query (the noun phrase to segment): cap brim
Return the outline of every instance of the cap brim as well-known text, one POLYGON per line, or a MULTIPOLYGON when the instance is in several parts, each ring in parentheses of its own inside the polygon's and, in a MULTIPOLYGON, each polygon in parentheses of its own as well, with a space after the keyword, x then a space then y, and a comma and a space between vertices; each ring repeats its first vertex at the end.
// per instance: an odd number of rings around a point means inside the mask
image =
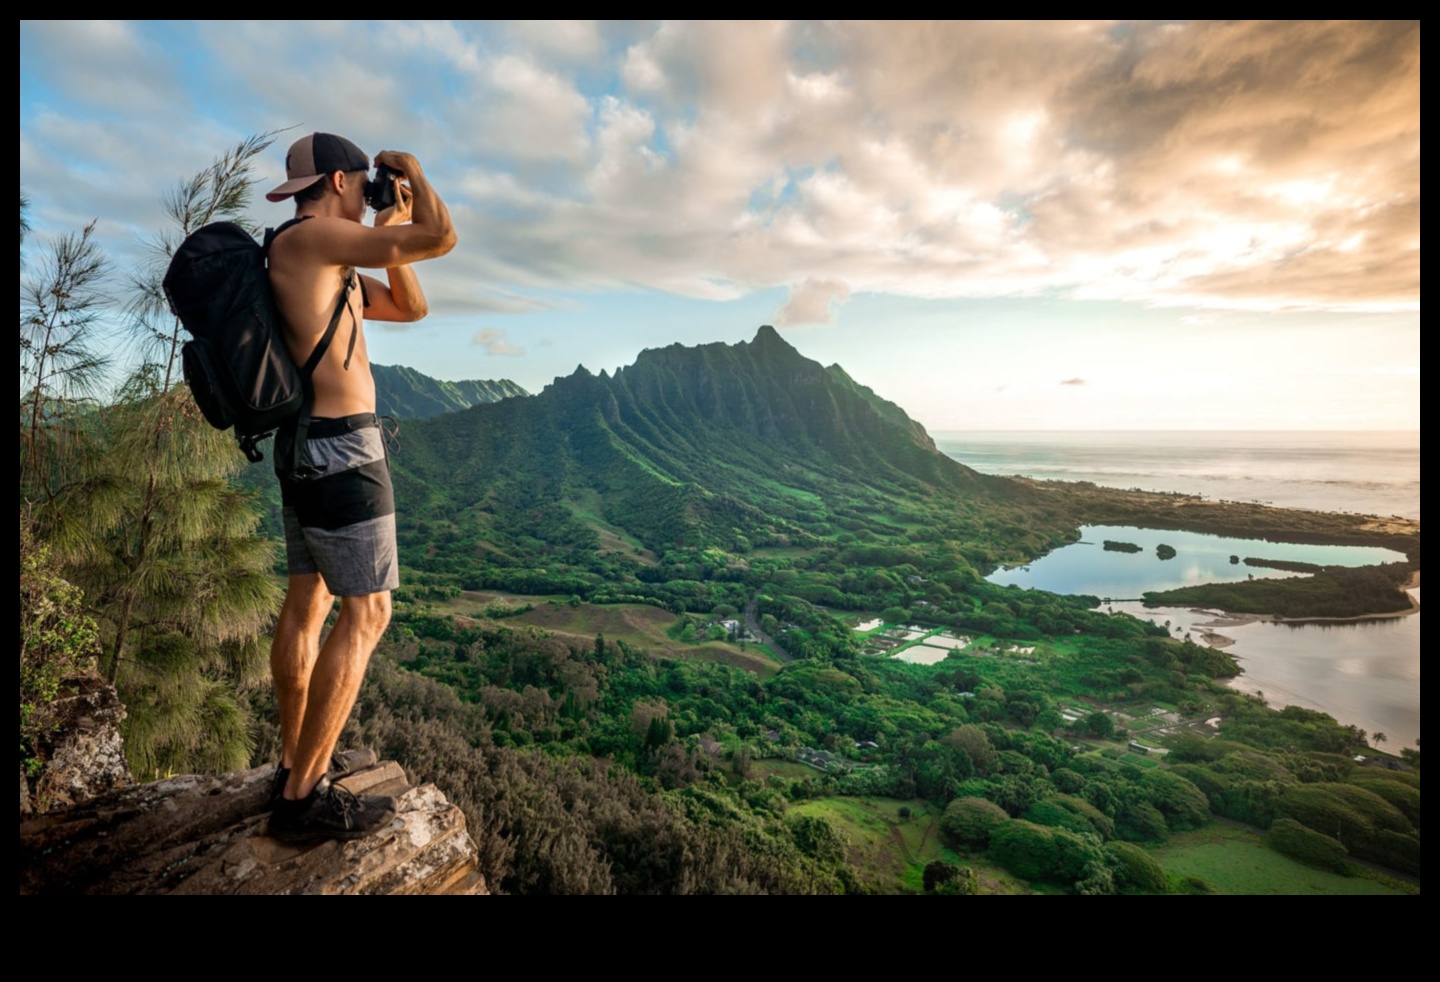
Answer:
POLYGON ((289 180, 272 190, 265 195, 266 199, 272 202, 279 202, 312 185, 323 178, 323 173, 289 180))

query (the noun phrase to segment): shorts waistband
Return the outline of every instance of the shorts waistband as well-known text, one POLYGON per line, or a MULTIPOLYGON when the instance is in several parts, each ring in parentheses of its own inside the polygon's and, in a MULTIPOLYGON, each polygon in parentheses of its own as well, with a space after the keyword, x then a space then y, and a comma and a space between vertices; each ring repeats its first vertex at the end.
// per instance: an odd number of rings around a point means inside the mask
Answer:
POLYGON ((342 417, 312 417, 307 434, 309 439, 337 437, 353 431, 369 428, 378 428, 380 424, 376 413, 361 413, 342 417))

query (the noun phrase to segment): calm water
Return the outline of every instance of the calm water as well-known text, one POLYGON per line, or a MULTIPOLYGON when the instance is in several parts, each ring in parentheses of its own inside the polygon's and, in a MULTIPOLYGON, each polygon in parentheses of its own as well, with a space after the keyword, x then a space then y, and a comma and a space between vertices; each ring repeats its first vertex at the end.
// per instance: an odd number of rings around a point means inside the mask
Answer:
POLYGON ((1144 592, 1212 582, 1237 581, 1253 578, 1281 578, 1303 574, 1243 565, 1246 557, 1330 565, 1356 566, 1405 561, 1403 553, 1381 548, 1268 542, 1181 531, 1109 526, 1082 526, 1080 541, 1061 548, 1024 567, 997 571, 988 578, 990 582, 1071 594, 1091 594, 1105 598, 1138 599, 1144 592), (1142 548, 1136 553, 1104 550, 1103 541, 1129 542, 1142 548), (1177 551, 1175 557, 1161 561, 1155 548, 1164 543, 1177 551), (1230 556, 1238 555, 1243 562, 1232 565, 1230 556))
POLYGON ((1214 499, 1270 502, 1278 506, 1420 518, 1420 437, 1418 432, 1267 432, 1233 431, 1017 432, 980 431, 932 433, 939 450, 983 473, 1025 476, 1049 480, 1088 481, 1105 486, 1198 494, 1214 499))
MULTIPOLYGON (((1103 606, 1162 624, 1169 621, 1176 637, 1192 631, 1195 641, 1206 630, 1234 639, 1235 644, 1226 650, 1238 661, 1244 673, 1232 682, 1232 688, 1263 695, 1272 706, 1297 705, 1324 711, 1345 723, 1388 736, 1382 747, 1393 753, 1403 746, 1413 746, 1420 733, 1420 614, 1360 623, 1287 624, 1268 622, 1209 627, 1216 619, 1216 613, 1182 608, 1144 608, 1139 602, 1117 602, 1103 606)), ((1409 591, 1419 601, 1419 589, 1409 591)))
MULTIPOLYGON (((941 451, 984 473, 1079 481, 1117 487, 1202 494, 1210 498, 1260 502, 1326 511, 1420 517, 1419 433, 1122 432, 1118 433, 982 432, 933 434, 941 451)), ((1420 737, 1420 614, 1407 617, 1354 623, 1291 625, 1262 622, 1209 629, 1236 641, 1228 650, 1244 669, 1234 686, 1245 691, 1262 691, 1273 707, 1294 704, 1327 712, 1342 722, 1388 735, 1384 747, 1393 752, 1420 737)), ((1277 559, 1300 559, 1270 543, 1228 549, 1218 570, 1181 541, 1182 532, 1149 533, 1144 542, 1134 533, 1085 535, 1095 546, 1056 565, 1054 591, 1133 597, 1147 589, 1222 578, 1235 571, 1260 576, 1278 572, 1228 565, 1228 554, 1277 559), (1106 553, 1099 546, 1104 537, 1146 546, 1141 554, 1106 553), (1154 554, 1159 541, 1176 547, 1177 557, 1161 563, 1154 554), (1087 560, 1068 572, 1061 571, 1071 558, 1087 560)), ((1145 609, 1139 603, 1114 603, 1113 607, 1159 623, 1169 620, 1177 634, 1193 630, 1196 638, 1215 614, 1176 608, 1145 609)), ((1042 564, 1068 551, 1059 550, 1031 565, 1028 576, 1038 576, 1042 564)))

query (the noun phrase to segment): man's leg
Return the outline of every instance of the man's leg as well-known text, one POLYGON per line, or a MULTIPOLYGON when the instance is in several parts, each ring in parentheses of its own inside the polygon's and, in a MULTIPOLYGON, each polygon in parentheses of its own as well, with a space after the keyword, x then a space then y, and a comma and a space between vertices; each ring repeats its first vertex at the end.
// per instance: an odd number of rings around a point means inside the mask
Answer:
POLYGON ((342 597, 340 615, 314 661, 304 701, 303 719, 291 765, 292 769, 283 797, 293 800, 306 798, 325 774, 333 751, 355 702, 370 656, 387 626, 391 615, 391 594, 387 590, 367 595, 342 597))
POLYGON ((334 601, 319 573, 290 575, 286 596, 275 630, 270 653, 270 661, 279 713, 282 744, 282 768, 292 768, 305 714, 311 678, 320 650, 320 632, 334 601))

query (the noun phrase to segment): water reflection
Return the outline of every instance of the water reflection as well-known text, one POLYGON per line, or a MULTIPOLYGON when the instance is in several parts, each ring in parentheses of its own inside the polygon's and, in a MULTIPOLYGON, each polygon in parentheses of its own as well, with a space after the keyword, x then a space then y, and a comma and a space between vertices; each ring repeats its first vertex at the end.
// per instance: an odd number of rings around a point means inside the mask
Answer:
MULTIPOLYGON (((1404 746, 1413 746, 1420 733, 1420 614, 1370 621, 1297 624, 1260 621, 1248 623, 1217 623, 1216 613, 1182 608, 1145 608, 1139 603, 1119 602, 1105 606, 1162 624, 1169 619, 1173 636, 1203 641, 1207 633, 1234 640, 1228 650, 1244 671, 1230 685, 1242 691, 1262 694, 1272 706, 1298 705, 1326 712, 1343 723, 1388 736, 1383 748, 1393 752, 1404 746)), ((1419 589, 1409 592, 1419 600, 1419 589)))
POLYGON ((1406 561, 1403 554, 1386 548, 1271 542, 1183 531, 1117 526, 1083 526, 1080 541, 1061 548, 1025 566, 997 572, 988 577, 989 582, 1070 594, 1088 594, 1106 598, 1137 599, 1145 592, 1206 583, 1295 576, 1301 573, 1246 565, 1242 560, 1250 558, 1328 565, 1357 566, 1406 561), (1104 548, 1105 541, 1139 546, 1139 551, 1127 552, 1104 548), (1156 552, 1162 544, 1175 550, 1174 558, 1162 560, 1156 552))

